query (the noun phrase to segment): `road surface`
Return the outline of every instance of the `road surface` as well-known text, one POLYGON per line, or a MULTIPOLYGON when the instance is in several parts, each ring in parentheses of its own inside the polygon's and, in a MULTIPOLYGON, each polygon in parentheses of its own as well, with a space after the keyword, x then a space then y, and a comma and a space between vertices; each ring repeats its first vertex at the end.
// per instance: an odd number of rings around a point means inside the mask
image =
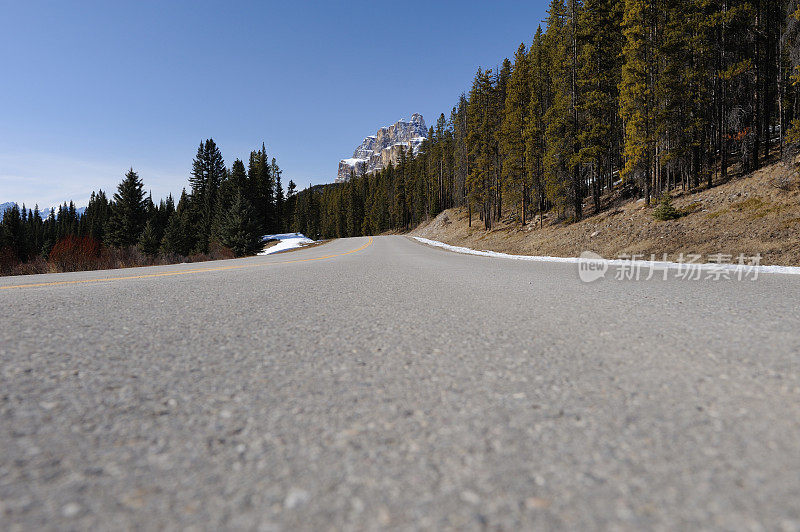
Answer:
POLYGON ((800 530, 800 276, 762 275, 757 281, 615 280, 581 283, 576 265, 527 262, 456 254, 395 236, 341 240, 291 253, 229 261, 113 271, 0 278, 0 529, 377 529, 643 529, 800 530))

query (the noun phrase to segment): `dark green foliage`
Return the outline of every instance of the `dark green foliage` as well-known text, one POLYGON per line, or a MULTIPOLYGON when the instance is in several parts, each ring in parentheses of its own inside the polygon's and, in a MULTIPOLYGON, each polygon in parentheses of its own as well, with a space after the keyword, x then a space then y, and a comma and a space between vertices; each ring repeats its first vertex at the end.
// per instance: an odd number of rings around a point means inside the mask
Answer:
POLYGON ((149 255, 155 255, 159 252, 162 236, 157 227, 157 223, 153 217, 146 222, 146 224, 139 241, 139 245, 143 252, 149 255))
MULTIPOLYGON (((20 262, 38 260, 43 266, 36 268, 43 270, 53 248, 58 251, 57 269, 70 270, 93 267, 127 266, 140 260, 130 247, 135 246, 150 258, 143 262, 206 259, 210 257, 241 256, 260 250, 262 236, 266 231, 290 227, 297 216, 296 207, 298 200, 295 184, 290 181, 287 196, 283 191, 280 168, 274 158, 268 161, 265 148, 252 152, 249 173, 241 159, 235 160, 230 170, 225 169, 221 152, 212 139, 201 142, 192 166, 191 193, 183 190, 177 205, 171 195, 156 204, 133 169, 127 173, 111 202, 102 190, 93 194, 82 217, 73 203, 65 203, 43 215, 36 206, 33 210, 15 206, 8 211, 0 226, 0 272, 13 272, 20 262), (92 243, 93 254, 82 253, 86 243, 92 243)), ((305 202, 310 234, 319 234, 317 202, 305 202)))
MULTIPOLYGON (((117 192, 114 196, 108 228, 108 239, 109 243, 116 246, 123 247, 137 244, 145 225, 147 217, 146 201, 144 195, 142 182, 136 172, 131 169, 120 184, 117 192)), ((74 210, 71 206, 70 213, 74 210)), ((71 213, 68 218, 72 217, 71 213)))
POLYGON ((248 167, 249 192, 245 195, 253 202, 256 213, 257 221, 263 233, 268 234, 273 233, 276 226, 275 183, 273 173, 273 165, 269 162, 265 147, 263 144, 260 150, 251 152, 248 167))
POLYGON ((164 231, 161 244, 161 251, 164 253, 185 256, 189 255, 196 245, 196 233, 194 229, 195 224, 193 222, 189 196, 184 188, 175 211, 169 218, 164 231))
POLYGON ((89 203, 80 221, 80 235, 88 235, 99 241, 104 241, 109 220, 111 216, 112 208, 111 202, 107 200, 106 195, 102 189, 96 193, 92 193, 89 203))
POLYGON ((525 200, 527 193, 528 181, 526 173, 525 126, 528 120, 531 81, 527 50, 523 42, 519 47, 515 55, 513 71, 510 78, 507 91, 499 141, 500 150, 503 158, 502 176, 503 180, 503 196, 504 200, 519 207, 520 219, 521 223, 525 224, 525 200))
POLYGON ((191 208, 193 212, 192 221, 196 228, 196 246, 198 251, 207 252, 212 231, 212 227, 218 213, 220 189, 226 177, 226 170, 220 150, 211 138, 200 144, 192 168, 192 175, 189 180, 192 187, 191 194, 191 208))
POLYGON ((258 224, 255 217, 255 212, 242 192, 238 190, 231 205, 224 217, 219 228, 218 237, 221 243, 232 250, 237 257, 253 254, 259 251, 263 246, 258 224))
POLYGON ((9 260, 20 261, 25 261, 27 258, 28 246, 26 228, 23 222, 19 207, 15 204, 5 211, 0 228, 0 243, 5 250, 5 254, 9 255, 9 260))
POLYGON ((681 217, 682 213, 672 205, 672 199, 670 195, 665 193, 662 197, 660 203, 654 210, 653 215, 656 220, 662 221, 673 220, 681 217))
POLYGON ((189 235, 192 229, 188 212, 175 213, 170 219, 165 231, 161 244, 160 251, 164 253, 184 256, 188 256, 194 247, 194 239, 189 235))
POLYGON ((270 165, 271 173, 274 179, 275 189, 274 197, 275 205, 275 211, 274 215, 275 219, 275 227, 273 228, 275 233, 282 233, 285 229, 284 216, 285 218, 285 197, 281 179, 282 172, 276 163, 276 159, 273 158, 270 165))

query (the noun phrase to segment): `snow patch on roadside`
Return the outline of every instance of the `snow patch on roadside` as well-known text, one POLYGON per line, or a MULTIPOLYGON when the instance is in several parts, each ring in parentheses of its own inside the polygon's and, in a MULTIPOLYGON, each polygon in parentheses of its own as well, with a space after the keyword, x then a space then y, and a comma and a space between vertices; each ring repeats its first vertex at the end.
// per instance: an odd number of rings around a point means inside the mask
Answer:
MULTIPOLYGON (((636 264, 655 269, 685 269, 689 267, 709 271, 737 271, 740 267, 750 272, 783 274, 792 275, 800 275, 800 267, 782 266, 755 266, 732 264, 720 264, 714 263, 694 264, 671 262, 639 260, 635 261, 616 259, 606 259, 609 266, 622 266, 636 264)), ((539 262, 550 262, 578 264, 587 260, 579 257, 561 257, 514 255, 490 251, 480 251, 469 248, 449 245, 442 242, 414 236, 413 238, 422 243, 459 253, 482 256, 539 262)))
POLYGON ((286 233, 282 234, 265 235, 261 238, 264 243, 274 240, 278 240, 277 244, 266 249, 259 253, 259 255, 266 255, 275 253, 304 246, 316 242, 313 240, 308 238, 304 235, 300 233, 286 233))

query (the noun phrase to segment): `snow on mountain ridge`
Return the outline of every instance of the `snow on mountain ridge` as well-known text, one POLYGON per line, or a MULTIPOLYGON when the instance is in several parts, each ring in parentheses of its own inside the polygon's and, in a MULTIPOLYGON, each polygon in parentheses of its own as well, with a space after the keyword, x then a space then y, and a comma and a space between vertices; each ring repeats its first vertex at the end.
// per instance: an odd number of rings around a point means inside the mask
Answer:
POLYGON ((351 158, 340 160, 336 181, 340 183, 348 181, 353 172, 358 176, 383 169, 390 163, 395 164, 399 156, 400 146, 413 149, 416 154, 421 144, 427 137, 427 129, 423 116, 415 112, 409 120, 402 119, 392 125, 382 127, 378 130, 376 135, 367 136, 355 149, 351 158))
MULTIPOLYGON (((6 210, 11 208, 16 205, 21 209, 21 206, 20 206, 14 202, 8 202, 0 204, 0 221, 2 221, 4 214, 6 210)), ((46 219, 49 215, 51 208, 47 208, 45 209, 40 209, 40 214, 43 219, 46 219)), ((82 207, 76 208, 76 212, 78 216, 82 216, 85 212, 87 207, 82 207)), ((59 206, 52 207, 57 215, 59 206)), ((32 211, 33 207, 26 206, 26 211, 28 210, 32 211)))

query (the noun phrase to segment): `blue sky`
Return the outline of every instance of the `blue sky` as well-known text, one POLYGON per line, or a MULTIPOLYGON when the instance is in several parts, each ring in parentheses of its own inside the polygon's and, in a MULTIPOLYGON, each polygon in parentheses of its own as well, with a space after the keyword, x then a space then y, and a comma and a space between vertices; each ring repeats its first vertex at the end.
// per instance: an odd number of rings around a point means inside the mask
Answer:
POLYGON ((0 84, 0 202, 15 201, 46 206, 70 199, 84 205, 92 189, 113 191, 129 166, 137 170, 156 199, 185 187, 192 159, 201 140, 212 136, 220 146, 227 165, 264 143, 289 178, 302 186, 333 181, 339 159, 350 156, 357 143, 380 127, 419 111, 429 124, 452 107, 461 92, 467 90, 477 67, 494 67, 523 41, 529 43, 545 13, 548 1, 347 2, 85 1, 55 2, 0 0, 0 66, 3 80, 0 84))

